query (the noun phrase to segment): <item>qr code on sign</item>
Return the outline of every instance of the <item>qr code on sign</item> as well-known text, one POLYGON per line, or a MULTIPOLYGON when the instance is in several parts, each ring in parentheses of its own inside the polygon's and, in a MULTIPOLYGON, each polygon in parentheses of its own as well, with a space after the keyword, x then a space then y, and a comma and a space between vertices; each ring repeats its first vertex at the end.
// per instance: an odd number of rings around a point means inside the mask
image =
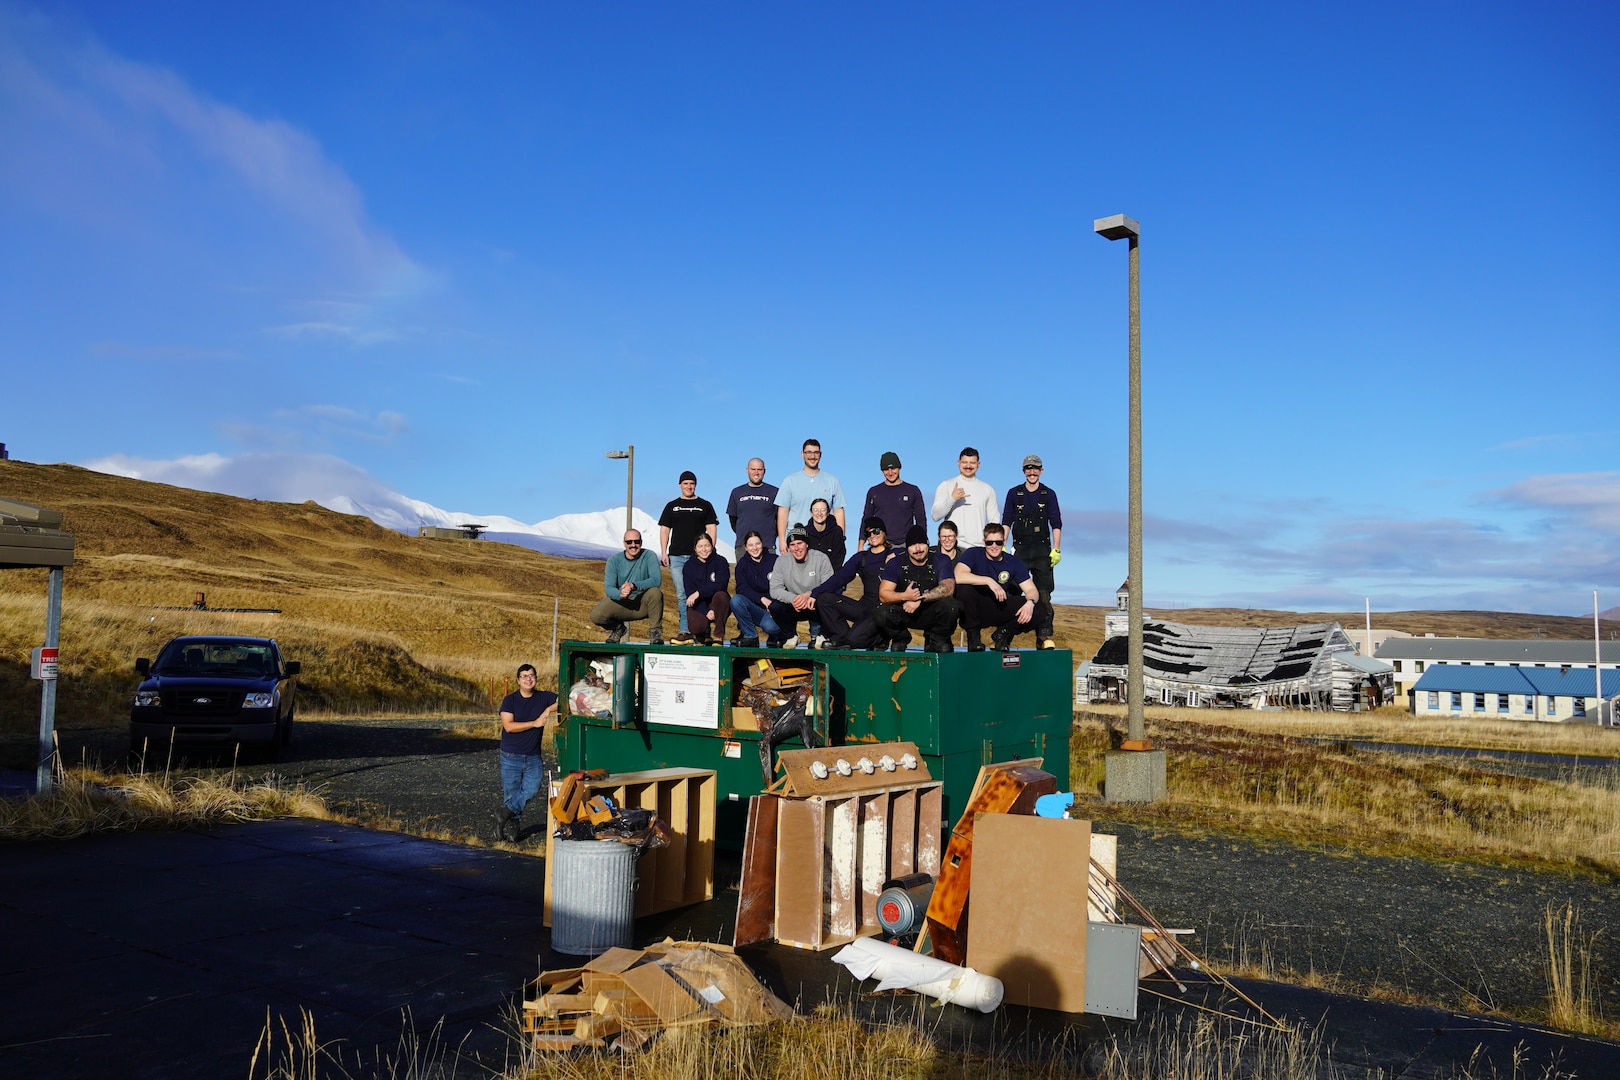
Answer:
POLYGON ((675 690, 675 700, 677 704, 684 704, 685 700, 685 694, 684 690, 675 690))

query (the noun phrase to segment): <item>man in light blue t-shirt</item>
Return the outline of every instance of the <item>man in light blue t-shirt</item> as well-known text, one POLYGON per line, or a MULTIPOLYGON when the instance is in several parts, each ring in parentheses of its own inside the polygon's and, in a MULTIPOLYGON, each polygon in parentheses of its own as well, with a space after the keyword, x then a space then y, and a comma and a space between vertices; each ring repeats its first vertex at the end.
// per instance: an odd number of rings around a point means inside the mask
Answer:
POLYGON ((816 498, 825 498, 840 529, 845 528, 845 500, 838 478, 820 470, 822 451, 818 439, 806 439, 802 447, 804 469, 787 477, 779 488, 775 501, 777 508, 777 536, 785 538, 790 526, 810 521, 810 505, 816 498))

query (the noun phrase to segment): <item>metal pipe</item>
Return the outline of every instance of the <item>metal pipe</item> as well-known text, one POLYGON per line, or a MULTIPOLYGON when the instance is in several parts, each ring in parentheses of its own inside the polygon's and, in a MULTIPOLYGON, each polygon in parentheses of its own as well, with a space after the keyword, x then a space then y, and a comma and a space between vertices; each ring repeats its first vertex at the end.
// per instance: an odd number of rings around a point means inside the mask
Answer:
MULTIPOLYGON (((54 723, 57 692, 57 679, 42 680, 38 754, 36 773, 36 794, 43 795, 49 794, 53 787, 54 723)), ((59 645, 63 584, 63 567, 54 567, 49 570, 47 616, 44 648, 57 649, 59 645)))
POLYGON ((1128 530, 1130 590, 1128 620, 1128 736, 1139 743, 1145 739, 1143 631, 1142 469, 1139 273, 1139 238, 1134 232, 1129 238, 1129 518, 1128 530))

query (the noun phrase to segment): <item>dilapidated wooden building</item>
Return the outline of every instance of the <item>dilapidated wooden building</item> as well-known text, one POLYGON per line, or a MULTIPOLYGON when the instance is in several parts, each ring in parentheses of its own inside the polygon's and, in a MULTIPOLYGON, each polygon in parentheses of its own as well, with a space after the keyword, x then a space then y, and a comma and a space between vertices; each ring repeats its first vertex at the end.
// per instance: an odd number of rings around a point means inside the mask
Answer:
MULTIPOLYGON (((1148 703, 1193 707, 1281 707, 1349 711, 1372 709, 1393 700, 1393 667, 1381 661, 1360 655, 1338 622, 1304 624, 1290 627, 1209 627, 1175 623, 1146 616, 1144 623, 1144 695, 1148 703)), ((1083 699, 1091 703, 1124 702, 1128 659, 1127 617, 1125 611, 1113 611, 1105 619, 1106 640, 1085 669, 1077 688, 1083 699)))

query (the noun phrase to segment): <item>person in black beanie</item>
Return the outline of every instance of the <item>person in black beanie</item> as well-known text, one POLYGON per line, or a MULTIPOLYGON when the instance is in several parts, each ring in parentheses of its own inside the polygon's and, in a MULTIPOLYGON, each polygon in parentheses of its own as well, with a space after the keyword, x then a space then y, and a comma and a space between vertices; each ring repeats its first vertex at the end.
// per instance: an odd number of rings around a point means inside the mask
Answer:
POLYGON ((902 651, 909 646, 911 629, 921 629, 925 634, 924 647, 928 652, 952 652, 950 639, 957 626, 960 614, 960 603, 954 596, 954 572, 949 558, 930 550, 928 532, 924 527, 914 526, 906 534, 906 553, 887 562, 882 572, 879 597, 881 604, 875 616, 878 631, 888 637, 890 651, 902 651))

